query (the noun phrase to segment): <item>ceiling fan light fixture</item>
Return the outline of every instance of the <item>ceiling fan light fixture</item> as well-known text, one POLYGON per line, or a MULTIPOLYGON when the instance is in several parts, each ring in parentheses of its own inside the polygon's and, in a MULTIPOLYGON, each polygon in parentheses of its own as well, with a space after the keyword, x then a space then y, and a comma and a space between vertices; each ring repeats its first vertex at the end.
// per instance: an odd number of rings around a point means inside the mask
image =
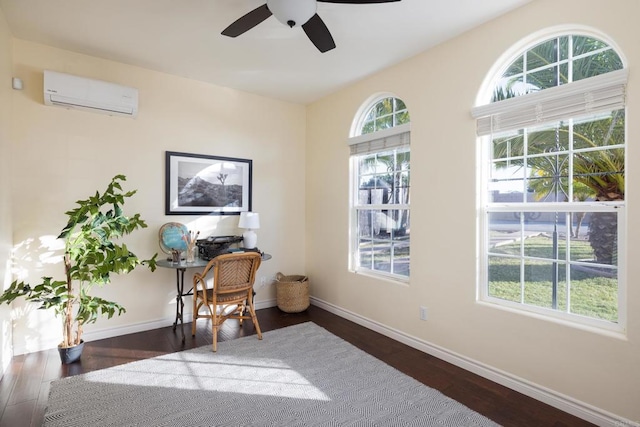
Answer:
POLYGON ((309 39, 322 54, 335 48, 335 42, 329 30, 323 20, 316 12, 318 2, 346 4, 367 4, 396 2, 402 0, 267 0, 264 4, 243 15, 223 30, 221 34, 230 37, 236 37, 250 30, 273 15, 279 22, 292 28, 301 27, 309 39))
POLYGON ((316 0, 267 0, 267 5, 269 10, 278 21, 292 28, 301 26, 307 22, 316 14, 317 6, 316 0))

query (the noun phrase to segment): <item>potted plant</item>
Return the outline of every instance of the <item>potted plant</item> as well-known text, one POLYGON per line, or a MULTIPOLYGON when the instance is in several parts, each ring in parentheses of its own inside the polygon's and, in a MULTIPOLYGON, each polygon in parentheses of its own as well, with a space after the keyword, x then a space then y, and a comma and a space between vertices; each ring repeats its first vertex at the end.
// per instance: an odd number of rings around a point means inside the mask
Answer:
POLYGON ((111 274, 127 274, 142 264, 154 271, 156 267, 156 254, 148 260, 141 260, 123 244, 117 244, 114 240, 147 226, 138 213, 130 218, 123 213, 122 206, 126 199, 134 195, 136 191, 123 192, 121 182, 126 180, 125 175, 117 175, 112 180, 103 194, 97 193, 93 196, 76 202, 79 206, 66 213, 68 221, 57 238, 64 240, 64 280, 55 280, 51 277, 43 277, 41 282, 35 286, 16 280, 0 296, 0 302, 9 304, 19 297, 38 305, 39 309, 54 309, 56 316, 61 317, 63 324, 63 340, 59 347, 62 363, 71 363, 79 358, 84 344, 82 337, 84 325, 94 323, 100 314, 110 318, 115 314, 119 315, 127 311, 120 304, 89 294, 95 285, 101 287, 109 283, 111 274))

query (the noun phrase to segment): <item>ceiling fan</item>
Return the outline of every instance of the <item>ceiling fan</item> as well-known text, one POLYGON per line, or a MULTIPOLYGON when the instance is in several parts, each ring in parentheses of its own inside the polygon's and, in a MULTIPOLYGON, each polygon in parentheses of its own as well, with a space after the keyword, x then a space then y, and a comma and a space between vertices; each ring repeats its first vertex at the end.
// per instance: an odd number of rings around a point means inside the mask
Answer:
POLYGON ((222 31, 222 35, 236 37, 251 29, 273 15, 282 23, 292 28, 301 26, 309 38, 320 52, 326 52, 336 47, 335 43, 331 34, 323 21, 316 12, 318 2, 349 4, 369 4, 395 2, 401 0, 268 0, 265 4, 245 14, 222 31))

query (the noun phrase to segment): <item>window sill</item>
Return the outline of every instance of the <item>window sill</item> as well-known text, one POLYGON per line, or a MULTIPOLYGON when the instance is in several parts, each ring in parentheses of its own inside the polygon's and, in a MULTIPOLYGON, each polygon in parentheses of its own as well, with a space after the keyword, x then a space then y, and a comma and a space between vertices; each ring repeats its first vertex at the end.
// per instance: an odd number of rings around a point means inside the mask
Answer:
POLYGON ((354 274, 359 275, 392 283, 401 285, 408 286, 410 282, 410 278, 406 278, 398 276, 394 276, 389 274, 380 273, 369 270, 350 270, 350 272, 354 274))
POLYGON ((615 339, 626 341, 628 340, 625 329, 619 324, 612 323, 610 327, 600 327, 588 324, 549 315, 536 311, 528 309, 525 305, 522 308, 509 306, 505 304, 488 300, 476 300, 477 304, 494 309, 498 309, 504 311, 514 314, 521 315, 553 323, 567 327, 577 329, 615 339))

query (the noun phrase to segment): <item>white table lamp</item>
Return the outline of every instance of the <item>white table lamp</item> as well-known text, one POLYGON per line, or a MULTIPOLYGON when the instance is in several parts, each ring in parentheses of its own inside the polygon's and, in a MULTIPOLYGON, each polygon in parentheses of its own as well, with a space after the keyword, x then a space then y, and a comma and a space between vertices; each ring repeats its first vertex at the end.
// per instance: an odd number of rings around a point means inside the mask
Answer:
POLYGON ((256 247, 257 241, 257 235, 253 230, 260 228, 259 218, 259 214, 254 212, 241 212, 238 227, 248 230, 243 233, 243 246, 248 249, 252 249, 256 247))

